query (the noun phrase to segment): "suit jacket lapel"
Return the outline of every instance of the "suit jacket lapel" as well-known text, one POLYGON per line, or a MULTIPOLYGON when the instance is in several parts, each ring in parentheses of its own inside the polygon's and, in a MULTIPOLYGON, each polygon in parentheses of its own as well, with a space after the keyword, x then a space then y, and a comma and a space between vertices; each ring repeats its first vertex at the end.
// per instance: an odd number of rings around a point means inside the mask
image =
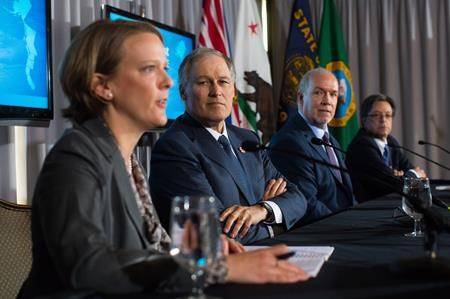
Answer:
POLYGON ((143 233, 143 219, 138 209, 137 205, 131 185, 123 159, 115 142, 108 129, 100 119, 92 119, 85 122, 82 127, 92 135, 102 153, 111 161, 113 173, 117 180, 117 186, 119 193, 118 195, 124 204, 127 214, 130 218, 144 246, 147 247, 149 243, 143 233))
MULTIPOLYGON (((242 182, 235 175, 231 168, 224 151, 221 146, 215 138, 199 123, 188 114, 186 112, 183 116, 183 121, 184 125, 183 130, 191 137, 193 142, 197 144, 204 155, 224 168, 229 173, 244 196, 246 201, 250 203, 253 201, 250 192, 246 186, 246 182, 242 182)), ((237 156, 239 151, 235 149, 236 139, 235 135, 228 129, 228 135, 234 150, 237 156), (230 136, 230 132, 231 134, 233 137, 230 136)))
MULTIPOLYGON (((348 172, 341 171, 341 175, 343 182, 342 181, 342 186, 346 192, 347 192, 349 197, 352 198, 352 193, 353 193, 351 185, 351 180, 349 175, 348 172)), ((340 167, 345 168, 346 168, 345 162, 343 157, 343 153, 336 150, 335 149, 335 153, 337 157, 340 167)), ((330 140, 330 141, 334 147, 340 148, 340 146, 336 139, 333 136, 330 140)))
MULTIPOLYGON (((296 127, 300 128, 300 129, 304 135, 305 139, 307 140, 309 145, 317 155, 319 155, 322 160, 326 163, 330 163, 328 157, 328 156, 323 146, 317 145, 312 144, 311 140, 316 137, 311 129, 307 124, 303 117, 298 114, 296 119, 297 123, 296 127)), ((330 167, 328 167, 328 168, 330 172, 334 177, 334 174, 330 167)))
MULTIPOLYGON (((326 151, 322 146, 312 144, 311 140, 316 137, 311 129, 307 124, 305 120, 299 114, 298 116, 298 122, 299 126, 302 130, 304 133, 305 138, 307 139, 310 146, 321 158, 324 162, 329 163, 330 163, 327 152, 326 151)), ((337 182, 342 185, 334 171, 333 171, 331 167, 326 167, 328 168, 328 170, 337 182)), ((340 157, 336 150, 335 152, 340 167, 344 167, 343 161, 340 157)), ((335 142, 333 142, 333 138, 330 138, 330 141, 333 146, 337 146, 335 142)), ((341 176, 344 180, 345 174, 344 176, 341 171, 341 176)))
POLYGON ((144 228, 143 218, 138 208, 134 192, 131 186, 131 182, 124 165, 122 157, 116 155, 113 162, 117 166, 113 168, 114 174, 117 179, 119 192, 121 197, 125 203, 125 207, 127 214, 130 218, 135 228, 138 232, 139 236, 146 248, 150 244, 144 234, 143 228, 144 228))
MULTIPOLYGON (((232 130, 228 129, 228 136, 234 151, 242 167, 247 178, 252 177, 254 166, 255 168, 255 161, 252 159, 253 155, 243 153, 240 148, 242 141, 232 130)), ((257 200, 254 197, 253 191, 251 186, 251 182, 245 183, 247 182, 239 182, 239 187, 243 194, 244 194, 245 198, 250 205, 255 204, 257 200), (249 187, 245 188, 244 184, 249 187), (250 188, 250 190, 247 189, 250 188)))

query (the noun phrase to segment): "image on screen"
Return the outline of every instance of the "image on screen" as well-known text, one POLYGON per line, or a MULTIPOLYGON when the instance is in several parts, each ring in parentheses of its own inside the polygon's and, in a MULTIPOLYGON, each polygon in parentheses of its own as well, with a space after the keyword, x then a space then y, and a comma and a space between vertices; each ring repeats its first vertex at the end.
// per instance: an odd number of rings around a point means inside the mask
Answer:
POLYGON ((1 0, 0 6, 0 105, 7 106, 45 109, 49 107, 49 99, 47 65, 49 62, 47 56, 46 25, 46 1, 42 0, 38 1, 34 0, 1 0))
POLYGON ((172 120, 184 113, 185 109, 184 103, 181 98, 179 91, 178 71, 179 67, 185 56, 187 56, 194 49, 195 37, 194 35, 166 25, 147 19, 107 5, 103 6, 105 17, 113 21, 119 20, 138 21, 144 21, 149 22, 156 26, 160 32, 163 38, 167 53, 168 65, 169 68, 168 73, 173 80, 174 84, 169 91, 169 97, 167 103, 167 117, 172 120))

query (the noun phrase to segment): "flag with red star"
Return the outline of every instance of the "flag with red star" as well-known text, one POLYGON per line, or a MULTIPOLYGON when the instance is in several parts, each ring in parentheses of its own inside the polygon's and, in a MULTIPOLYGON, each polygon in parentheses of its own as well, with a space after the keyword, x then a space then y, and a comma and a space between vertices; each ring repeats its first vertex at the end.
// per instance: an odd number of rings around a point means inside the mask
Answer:
POLYGON ((236 84, 238 91, 238 97, 235 105, 236 109, 232 116, 232 123, 238 126, 251 129, 258 133, 264 143, 267 143, 271 135, 275 132, 276 120, 273 115, 274 107, 270 65, 267 53, 264 48, 261 21, 257 5, 255 0, 239 1, 238 15, 236 24, 237 28, 236 31, 233 51, 232 55, 236 71, 236 84))

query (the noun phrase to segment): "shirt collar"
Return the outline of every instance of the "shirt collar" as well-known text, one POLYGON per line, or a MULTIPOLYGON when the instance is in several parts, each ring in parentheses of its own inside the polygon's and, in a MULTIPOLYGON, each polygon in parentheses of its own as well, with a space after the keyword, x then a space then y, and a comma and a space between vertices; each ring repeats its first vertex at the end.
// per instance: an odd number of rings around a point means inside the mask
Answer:
POLYGON ((298 111, 301 116, 305 121, 306 123, 310 128, 313 132, 316 138, 322 139, 326 131, 326 134, 327 132, 329 137, 328 127, 326 124, 325 129, 320 128, 310 123, 308 119, 304 116, 301 110, 299 109, 298 111))
POLYGON ((379 149, 382 155, 384 152, 385 147, 386 149, 387 143, 387 139, 386 141, 379 138, 373 138, 379 149))
POLYGON ((211 128, 205 127, 204 128, 214 137, 217 142, 219 138, 219 137, 223 135, 224 136, 229 140, 227 132, 226 124, 224 124, 223 131, 224 132, 220 133, 211 128))

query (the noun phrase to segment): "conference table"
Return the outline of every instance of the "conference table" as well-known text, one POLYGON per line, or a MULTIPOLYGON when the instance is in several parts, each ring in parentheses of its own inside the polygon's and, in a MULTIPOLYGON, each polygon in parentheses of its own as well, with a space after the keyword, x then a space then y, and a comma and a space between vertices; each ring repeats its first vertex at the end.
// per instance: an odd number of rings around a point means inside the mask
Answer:
MULTIPOLYGON (((304 299, 339 298, 450 298, 450 262, 445 264, 439 263, 420 265, 418 258, 426 257, 423 238, 404 237, 404 234, 413 231, 413 220, 400 213, 401 200, 400 196, 390 195, 363 203, 310 224, 277 236, 273 239, 259 242, 254 245, 270 245, 281 243, 293 246, 333 246, 335 250, 329 260, 325 262, 317 277, 313 278, 306 282, 286 285, 275 284, 257 285, 244 285, 232 284, 212 286, 206 289, 206 294, 220 298, 300 298, 304 299)), ((450 258, 450 234, 441 232, 438 239, 438 258, 450 258)), ((439 192, 434 190, 444 201, 450 202, 450 192, 439 192)), ((442 210, 442 214, 450 218, 450 211, 442 210)), ((143 294, 132 298, 151 298, 143 294)), ((256 264, 254 271, 259 271, 256 264)))
MULTIPOLYGON (((317 277, 305 282, 289 285, 233 285, 215 286, 208 289, 208 293, 223 298, 389 298, 450 298, 450 262, 441 268, 442 264, 422 265, 417 258, 426 257, 423 238, 404 237, 404 234, 412 231, 414 221, 400 212, 401 200, 399 196, 391 195, 360 204, 348 210, 335 214, 319 221, 278 236, 274 239, 260 242, 257 245, 269 245, 281 242, 293 246, 334 246, 335 250, 330 258, 323 266, 317 277)), ((438 240, 438 257, 450 259, 450 234, 440 233, 438 240)), ((450 203, 449 192, 441 192, 433 191, 434 194, 439 193, 441 199, 450 203)), ((450 211, 441 210, 445 216, 450 217, 450 211)))

